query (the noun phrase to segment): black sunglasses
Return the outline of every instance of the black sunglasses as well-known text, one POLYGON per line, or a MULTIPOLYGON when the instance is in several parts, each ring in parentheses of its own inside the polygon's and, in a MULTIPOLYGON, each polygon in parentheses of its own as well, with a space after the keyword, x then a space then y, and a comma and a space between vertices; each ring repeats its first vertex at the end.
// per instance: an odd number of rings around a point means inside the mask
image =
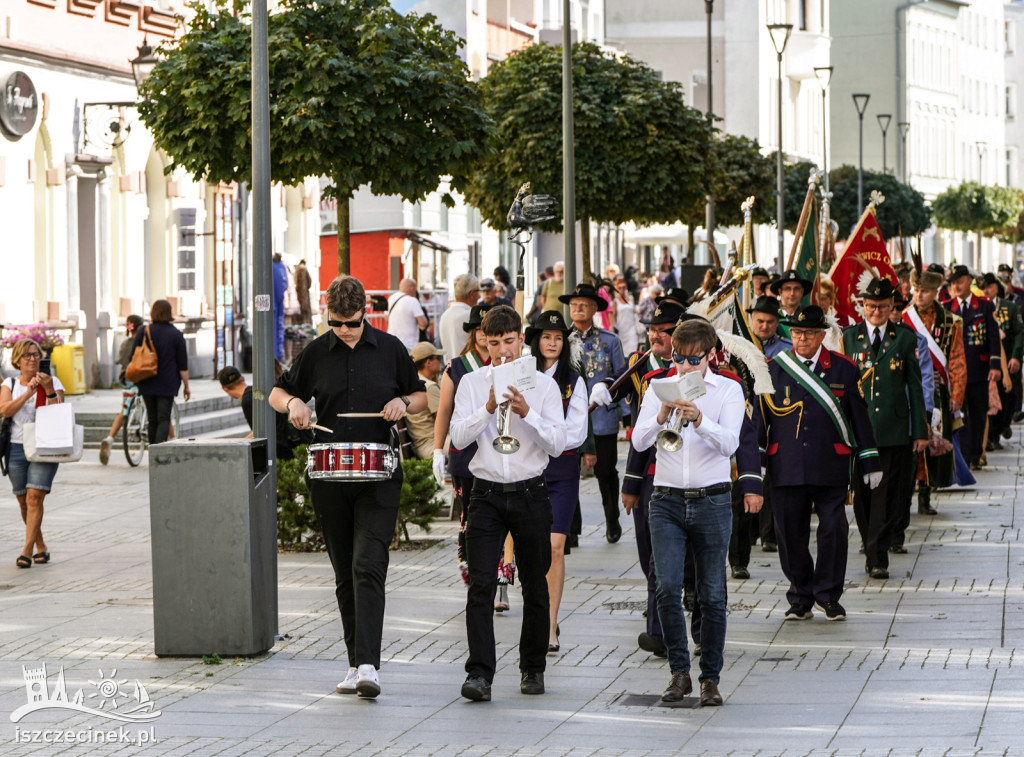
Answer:
POLYGON ((687 355, 681 355, 673 352, 672 356, 673 362, 680 364, 687 363, 692 366, 700 365, 701 361, 709 354, 707 352, 697 355, 685 356, 687 355))
POLYGON ((350 329, 356 329, 363 325, 364 318, 361 317, 359 320, 348 321, 344 321, 332 319, 328 319, 328 325, 332 327, 346 327, 350 329))

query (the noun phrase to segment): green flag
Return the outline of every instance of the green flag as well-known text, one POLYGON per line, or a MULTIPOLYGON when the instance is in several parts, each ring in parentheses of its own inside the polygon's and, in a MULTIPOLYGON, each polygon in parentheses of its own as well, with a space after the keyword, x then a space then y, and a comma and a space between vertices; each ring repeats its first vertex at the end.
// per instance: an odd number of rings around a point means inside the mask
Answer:
MULTIPOLYGON (((819 259, 816 244, 816 225, 812 223, 807 223, 804 228, 803 234, 794 268, 800 276, 812 282, 812 292, 802 298, 801 304, 805 306, 811 304, 811 295, 817 287, 819 271, 819 259)), ((810 218, 815 218, 814 208, 812 203, 810 218)))

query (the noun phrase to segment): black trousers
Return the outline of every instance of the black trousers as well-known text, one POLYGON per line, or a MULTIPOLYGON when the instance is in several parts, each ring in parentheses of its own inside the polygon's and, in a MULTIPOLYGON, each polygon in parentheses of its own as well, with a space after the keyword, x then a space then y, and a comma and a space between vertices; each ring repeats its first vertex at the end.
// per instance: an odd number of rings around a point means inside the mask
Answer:
POLYGON ((148 443, 153 444, 161 443, 168 440, 171 420, 171 415, 174 402, 174 397, 142 395, 147 412, 148 420, 148 443))
POLYGON ((549 598, 546 576, 551 564, 550 539, 552 515, 546 484, 540 483, 525 491, 502 493, 486 489, 486 483, 476 480, 472 494, 465 536, 469 569, 469 585, 467 595, 466 619, 469 654, 465 667, 467 675, 493 681, 496 665, 493 613, 493 605, 497 587, 497 566, 507 531, 513 536, 523 597, 523 617, 520 639, 520 669, 524 672, 541 672, 545 671, 549 629, 549 598))
POLYGON ((379 669, 385 605, 385 583, 389 560, 389 547, 395 533, 402 482, 401 467, 390 481, 378 482, 338 482, 310 481, 309 485, 315 510, 335 574, 336 591, 350 668, 370 663, 379 669))
POLYGON ((751 546, 760 528, 759 514, 753 514, 745 512, 743 495, 739 493, 738 488, 734 487, 732 493, 732 532, 730 538, 728 553, 728 562, 731 567, 748 567, 751 551, 751 546))
POLYGON ((647 580, 647 601, 646 630, 649 635, 661 637, 662 631, 657 606, 657 585, 649 525, 649 509, 650 499, 653 492, 653 474, 643 479, 637 502, 632 511, 639 564, 647 580))
POLYGON ((596 461, 594 468, 594 474, 598 481, 607 526, 618 523, 619 519, 619 479, 617 469, 617 433, 607 435, 595 435, 596 461))
POLYGON ((763 503, 758 515, 759 521, 760 537, 762 546, 767 543, 777 544, 774 521, 770 481, 769 476, 765 474, 763 482, 763 503))
POLYGON ((879 486, 873 490, 863 482, 863 474, 858 470, 856 484, 854 488, 854 514, 865 552, 867 568, 888 568, 888 551, 893 541, 893 535, 901 523, 904 509, 909 520, 909 506, 904 508, 902 496, 905 492, 905 475, 912 446, 908 445, 878 447, 879 459, 882 469, 882 480, 879 486))
POLYGON ((845 510, 848 486, 774 486, 772 490, 775 524, 782 570, 791 583, 786 599, 792 604, 808 605, 818 602, 838 601, 843 593, 848 549, 848 536, 849 526, 845 510), (811 556, 809 546, 812 504, 818 516, 816 560, 811 556))
POLYGON ((964 406, 964 414, 965 428, 960 440, 966 441, 966 449, 961 450, 968 464, 978 463, 982 457, 985 426, 988 409, 988 383, 984 381, 966 383, 964 406))
POLYGON ((904 462, 899 465, 900 486, 899 491, 899 510, 897 519, 890 542, 890 546, 903 546, 905 542, 905 533, 910 523, 914 492, 917 476, 918 455, 913 452, 913 447, 909 446, 907 450, 907 456, 904 462))

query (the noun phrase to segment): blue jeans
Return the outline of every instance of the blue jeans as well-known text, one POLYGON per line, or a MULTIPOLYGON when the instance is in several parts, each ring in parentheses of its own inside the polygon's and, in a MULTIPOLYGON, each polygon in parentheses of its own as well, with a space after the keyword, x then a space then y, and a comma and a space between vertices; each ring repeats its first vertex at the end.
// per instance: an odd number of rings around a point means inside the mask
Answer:
POLYGON ((678 495, 654 491, 649 506, 649 523, 657 583, 658 609, 664 642, 667 648, 671 672, 689 672, 690 664, 685 621, 681 600, 686 552, 691 548, 695 559, 697 590, 702 605, 703 619, 701 634, 700 680, 711 680, 717 683, 722 668, 726 628, 726 562, 732 522, 731 496, 728 492, 698 499, 686 499, 678 495))
POLYGON ((9 475, 14 495, 19 496, 26 494, 29 488, 47 492, 51 490, 53 480, 58 469, 58 463, 29 462, 25 456, 23 444, 12 442, 10 448, 9 475))

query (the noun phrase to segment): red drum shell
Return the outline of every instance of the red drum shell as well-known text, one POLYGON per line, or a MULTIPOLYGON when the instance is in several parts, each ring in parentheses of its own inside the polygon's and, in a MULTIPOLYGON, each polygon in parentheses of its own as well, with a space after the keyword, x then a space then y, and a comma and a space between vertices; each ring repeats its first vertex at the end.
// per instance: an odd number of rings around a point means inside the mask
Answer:
POLYGON ((311 479, 340 481, 383 480, 391 479, 395 466, 395 453, 389 445, 373 443, 330 443, 310 445, 307 449, 307 471, 311 479))

